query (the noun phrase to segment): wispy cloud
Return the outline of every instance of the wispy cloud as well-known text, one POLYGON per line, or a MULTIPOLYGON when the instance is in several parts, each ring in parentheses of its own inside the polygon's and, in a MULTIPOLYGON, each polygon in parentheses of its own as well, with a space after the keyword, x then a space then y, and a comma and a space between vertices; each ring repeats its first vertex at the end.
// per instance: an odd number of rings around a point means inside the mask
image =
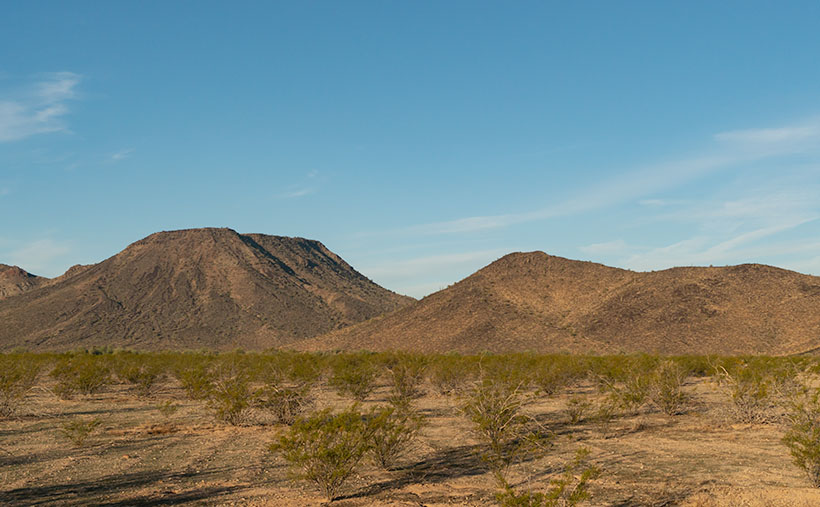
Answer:
POLYGON ((416 297, 422 297, 434 291, 445 287, 454 280, 467 276, 482 267, 490 263, 510 251, 496 248, 474 251, 444 254, 412 258, 363 267, 360 270, 363 274, 396 291, 416 297))
POLYGON ((378 277, 387 275, 394 276, 415 276, 424 275, 434 271, 477 261, 489 262, 508 252, 497 249, 469 252, 435 255, 403 260, 362 268, 361 271, 369 276, 378 277))
POLYGON ((129 148, 118 151, 110 156, 110 160, 116 162, 127 158, 134 152, 134 148, 129 148))
POLYGON ((453 220, 418 225, 405 228, 404 232, 414 234, 438 234, 465 233, 505 227, 518 224, 574 215, 607 207, 616 204, 636 199, 680 184, 710 172, 730 166, 746 160, 745 156, 738 154, 733 156, 721 155, 696 158, 645 167, 593 187, 569 199, 541 209, 522 213, 467 217, 453 220))
POLYGON ((276 195, 275 197, 281 199, 296 199, 317 193, 323 179, 318 170, 311 170, 302 177, 302 183, 288 186, 286 190, 276 195))
POLYGON ((27 271, 37 274, 48 276, 55 276, 59 274, 54 268, 53 261, 62 257, 69 253, 71 249, 68 243, 60 242, 48 238, 33 241, 18 248, 12 251, 8 255, 8 262, 21 267, 27 271))
POLYGON ((738 130, 719 133, 714 136, 717 141, 727 143, 743 144, 759 146, 789 144, 820 140, 820 125, 813 123, 809 124, 772 128, 738 130))
POLYGON ((0 142, 8 142, 20 140, 34 135, 53 132, 66 131, 67 127, 63 120, 69 111, 67 103, 72 99, 76 98, 76 89, 81 79, 79 75, 69 72, 55 73, 19 92, 7 94, 0 99, 0 142))
POLYGON ((507 227, 518 224, 568 216, 604 208, 624 202, 637 201, 646 206, 665 206, 672 202, 647 197, 662 191, 674 188, 707 175, 741 165, 755 162, 766 158, 802 152, 808 147, 820 147, 820 120, 796 125, 777 128, 741 130, 719 133, 714 136, 718 144, 710 148, 711 154, 647 166, 619 175, 611 180, 605 181, 567 199, 543 208, 527 212, 463 217, 451 220, 422 224, 405 228, 401 232, 408 234, 440 234, 467 233, 507 227))
POLYGON ((614 241, 590 244, 585 246, 579 247, 579 250, 587 254, 597 255, 612 254, 621 254, 629 249, 629 245, 622 239, 614 241))
POLYGON ((315 193, 316 189, 312 187, 296 187, 289 190, 278 195, 279 198, 287 199, 291 199, 303 197, 315 193))

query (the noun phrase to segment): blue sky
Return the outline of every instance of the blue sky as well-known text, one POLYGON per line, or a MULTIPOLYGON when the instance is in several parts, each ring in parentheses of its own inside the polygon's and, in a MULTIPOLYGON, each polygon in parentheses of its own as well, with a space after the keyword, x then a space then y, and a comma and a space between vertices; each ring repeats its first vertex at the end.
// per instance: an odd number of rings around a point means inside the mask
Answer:
POLYGON ((820 2, 419 2, 48 2, 6 4, 0 26, 0 260, 46 276, 57 276, 72 264, 99 262, 154 231, 222 225, 238 230, 319 239, 374 281, 394 290, 419 297, 449 285, 508 252, 535 250, 637 270, 661 269, 678 265, 723 265, 758 261, 820 276, 820 2))

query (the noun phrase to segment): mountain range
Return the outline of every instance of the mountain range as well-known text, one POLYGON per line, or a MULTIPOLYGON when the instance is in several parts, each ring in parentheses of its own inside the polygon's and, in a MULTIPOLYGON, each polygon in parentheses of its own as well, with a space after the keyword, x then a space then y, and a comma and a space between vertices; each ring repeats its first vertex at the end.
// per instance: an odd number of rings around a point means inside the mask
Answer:
POLYGON ((57 350, 106 345, 134 349, 262 349, 282 347, 314 351, 351 350, 401 350, 430 353, 532 352, 710 354, 796 354, 820 350, 820 278, 760 264, 719 267, 680 267, 651 272, 637 272, 535 252, 509 254, 455 284, 418 301, 377 286, 318 241, 210 228, 155 233, 96 265, 75 266, 54 280, 33 275, 15 266, 0 265, 0 349, 18 348, 57 350))

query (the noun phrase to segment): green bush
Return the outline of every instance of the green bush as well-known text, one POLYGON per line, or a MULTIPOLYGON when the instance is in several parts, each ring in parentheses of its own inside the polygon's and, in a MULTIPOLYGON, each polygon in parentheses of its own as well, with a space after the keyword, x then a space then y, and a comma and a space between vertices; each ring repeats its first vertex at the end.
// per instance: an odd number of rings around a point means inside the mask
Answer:
POLYGON ((102 355, 96 354, 79 353, 74 355, 66 355, 60 358, 50 374, 57 380, 54 390, 55 394, 64 399, 69 399, 78 393, 87 395, 97 393, 112 382, 110 368, 102 355))
POLYGON ((415 413, 398 410, 394 407, 376 408, 370 415, 368 421, 370 436, 371 453, 375 462, 383 468, 388 469, 408 450, 416 439, 423 424, 423 418, 415 413))
POLYGON ((433 357, 427 371, 430 382, 436 392, 442 395, 450 395, 462 392, 471 378, 471 371, 467 360, 463 357, 452 355, 441 356, 433 357))
POLYGON ((232 425, 238 425, 246 421, 247 411, 251 406, 253 399, 251 389, 251 371, 246 361, 244 361, 241 355, 230 355, 222 358, 217 362, 212 373, 212 382, 207 397, 209 406, 213 409, 217 418, 232 425))
POLYGON ((371 433, 370 426, 355 405, 342 412, 334 415, 327 409, 306 418, 300 418, 271 446, 271 450, 280 454, 298 473, 300 477, 315 483, 330 501, 336 498, 345 482, 356 472, 363 458, 371 448, 371 433))
POLYGON ((351 355, 346 354, 334 358, 331 367, 332 371, 329 383, 342 396, 349 396, 358 401, 364 401, 375 387, 378 371, 374 363, 372 356, 363 354, 351 355))
POLYGON ((122 381, 133 385, 136 389, 139 397, 148 397, 153 387, 160 379, 163 373, 163 367, 159 364, 157 356, 153 355, 127 353, 115 354, 113 369, 115 374, 122 381))
POLYGON ((208 398, 214 378, 211 368, 212 359, 208 357, 197 355, 186 354, 176 358, 172 367, 172 374, 178 380, 185 391, 188 398, 192 400, 202 400, 208 398))
POLYGON ((589 453, 588 449, 583 448, 578 450, 574 460, 566 466, 564 473, 558 478, 552 480, 546 492, 536 492, 528 491, 519 493, 509 484, 505 482, 503 491, 496 495, 496 499, 502 507, 546 507, 573 506, 589 498, 588 483, 600 475, 600 470, 596 467, 586 463, 589 453))
POLYGON ((312 402, 309 396, 309 386, 287 386, 278 384, 273 382, 270 382, 255 393, 254 406, 262 409, 273 415, 275 421, 284 424, 293 424, 297 418, 303 414, 312 406, 312 402))
POLYGON ((509 377, 505 381, 496 377, 486 376, 474 386, 463 406, 463 412, 472 423, 474 432, 481 442, 484 449, 482 456, 499 482, 505 482, 506 473, 512 464, 525 456, 542 448, 547 440, 547 436, 531 427, 535 421, 522 414, 521 410, 526 398, 523 382, 511 382, 509 377))
POLYGON ((783 439, 784 444, 788 447, 796 465, 804 469, 813 487, 820 487, 820 400, 820 390, 806 390, 803 394, 797 396, 793 402, 788 415, 789 421, 789 427, 783 439))
POLYGON ((585 419, 589 414, 592 408, 592 404, 586 397, 579 395, 572 395, 567 401, 565 411, 568 415, 570 424, 577 424, 585 419))
POLYGON ((664 413, 671 416, 681 414, 685 411, 691 400, 691 396, 683 390, 683 385, 690 373, 683 366, 671 360, 665 360, 659 364, 652 374, 649 395, 654 404, 664 413))
POLYGON ((398 354, 387 362, 388 377, 390 384, 390 394, 389 399, 390 403, 401 410, 405 410, 409 409, 410 403, 424 394, 421 385, 425 377, 426 362, 421 356, 413 356, 405 354, 398 354))
POLYGON ((82 447, 87 443, 88 439, 98 428, 101 424, 100 418, 85 419, 77 417, 61 424, 60 428, 60 432, 62 436, 78 447, 82 447))
POLYGON ((41 361, 32 355, 26 354, 0 355, 0 418, 8 418, 17 414, 27 394, 34 385, 41 368, 41 361))

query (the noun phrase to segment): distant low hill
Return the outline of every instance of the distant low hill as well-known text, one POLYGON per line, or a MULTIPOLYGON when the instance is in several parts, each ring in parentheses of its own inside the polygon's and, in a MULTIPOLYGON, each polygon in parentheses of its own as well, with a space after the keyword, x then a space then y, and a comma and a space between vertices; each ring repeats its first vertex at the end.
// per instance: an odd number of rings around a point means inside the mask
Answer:
POLYGON ((0 276, 0 350, 20 346, 36 349, 62 349, 105 345, 143 349, 200 348, 225 349, 239 347, 257 349, 279 346, 363 321, 409 304, 414 299, 388 291, 366 278, 318 241, 259 234, 240 234, 232 230, 207 228, 156 233, 131 245, 118 254, 95 265, 73 267, 62 276, 51 280, 30 275, 18 268, 1 266, 0 276))
POLYGON ((756 353, 777 354, 802 353, 820 347, 820 278, 758 264, 723 267, 683 267, 654 272, 636 272, 547 255, 543 252, 511 253, 452 286, 387 315, 296 344, 296 348, 307 350, 403 350, 423 352, 504 352, 517 351, 598 353, 643 352, 674 354, 749 354, 756 353))

